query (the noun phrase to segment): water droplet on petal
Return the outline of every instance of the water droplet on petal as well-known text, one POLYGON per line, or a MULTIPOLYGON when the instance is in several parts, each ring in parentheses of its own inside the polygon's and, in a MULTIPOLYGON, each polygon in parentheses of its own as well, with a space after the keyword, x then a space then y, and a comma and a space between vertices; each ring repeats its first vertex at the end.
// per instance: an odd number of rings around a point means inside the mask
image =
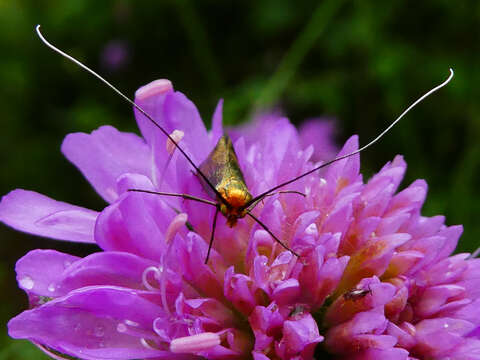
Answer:
POLYGON ((19 285, 25 289, 30 290, 34 287, 34 281, 31 277, 27 276, 25 276, 19 280, 19 285))
POLYGON ((128 325, 134 327, 138 327, 139 325, 140 324, 136 322, 131 320, 126 319, 124 322, 127 326, 128 325))
POLYGON ((123 323, 119 323, 117 326, 117 331, 121 333, 123 333, 127 331, 127 326, 123 323))
POLYGON ((53 292, 56 290, 56 287, 54 283, 51 283, 48 287, 48 289, 47 287, 48 291, 53 292))
POLYGON ((98 326, 95 326, 94 330, 94 334, 96 337, 100 337, 104 336, 105 332, 105 328, 101 325, 96 325, 98 326))
POLYGON ((305 233, 309 235, 316 236, 318 236, 318 232, 317 227, 315 223, 311 223, 305 230, 305 233))

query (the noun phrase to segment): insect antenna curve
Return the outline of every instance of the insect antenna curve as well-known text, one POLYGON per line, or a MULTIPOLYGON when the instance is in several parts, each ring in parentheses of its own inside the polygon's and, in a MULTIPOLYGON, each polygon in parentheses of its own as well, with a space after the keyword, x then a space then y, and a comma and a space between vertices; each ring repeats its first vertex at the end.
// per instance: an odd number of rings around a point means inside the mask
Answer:
POLYGON ((35 29, 39 37, 43 43, 54 51, 71 61, 97 78, 123 98, 126 101, 132 105, 147 118, 151 121, 151 123, 159 129, 174 145, 183 155, 195 170, 218 197, 219 197, 220 201, 226 202, 226 201, 215 188, 207 177, 203 173, 173 137, 141 107, 125 95, 108 81, 100 75, 70 55, 61 50, 48 41, 43 35, 40 30, 41 25, 37 25, 35 29))
POLYGON ((336 162, 355 155, 358 154, 374 144, 395 126, 409 111, 426 98, 449 83, 454 76, 454 72, 451 67, 449 70, 450 73, 447 79, 421 96, 406 109, 383 131, 371 141, 362 147, 350 153, 337 157, 322 164, 294 178, 280 184, 251 199, 245 206, 247 208, 254 203, 266 196, 282 187, 292 183, 321 169, 336 162))

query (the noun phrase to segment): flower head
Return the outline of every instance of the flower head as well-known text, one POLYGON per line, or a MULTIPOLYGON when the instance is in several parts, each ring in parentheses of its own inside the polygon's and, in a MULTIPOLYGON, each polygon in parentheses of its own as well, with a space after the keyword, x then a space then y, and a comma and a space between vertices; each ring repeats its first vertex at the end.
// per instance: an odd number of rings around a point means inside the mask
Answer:
MULTIPOLYGON (((330 358, 367 359, 480 359, 478 289, 479 260, 467 258, 467 253, 450 256, 463 229, 459 226, 446 227, 442 216, 429 218, 420 215, 427 188, 423 180, 397 191, 407 165, 399 155, 365 183, 362 179, 358 154, 290 184, 285 190, 296 190, 263 198, 252 212, 285 244, 299 254, 298 258, 275 242, 267 231, 250 217, 239 220, 232 230, 223 220, 218 220, 209 264, 204 264, 216 208, 204 203, 132 191, 136 189, 187 194, 204 199, 209 197, 188 162, 149 120, 136 111, 135 115, 143 137, 104 126, 90 134, 69 134, 61 148, 109 205, 99 213, 57 201, 30 191, 16 190, 3 197, 0 207, 0 220, 18 230, 62 240, 97 243, 103 251, 81 258, 51 250, 34 250, 18 261, 16 268, 19 286, 27 292, 31 307, 8 322, 11 337, 28 339, 52 354, 64 354, 84 359, 288 359, 305 360, 328 352, 330 358)), ((286 118, 274 117, 256 123, 254 128, 232 131, 233 144, 251 194, 259 194, 313 168, 314 145, 305 146, 304 140, 286 118)), ((137 90, 136 101, 178 141, 196 165, 202 163, 222 135, 222 101, 214 113, 211 132, 206 130, 194 104, 174 89, 168 80, 158 80, 137 90)), ((350 153, 359 146, 355 135, 345 143, 339 155, 350 153)), ((324 159, 321 150, 316 159, 324 159)))

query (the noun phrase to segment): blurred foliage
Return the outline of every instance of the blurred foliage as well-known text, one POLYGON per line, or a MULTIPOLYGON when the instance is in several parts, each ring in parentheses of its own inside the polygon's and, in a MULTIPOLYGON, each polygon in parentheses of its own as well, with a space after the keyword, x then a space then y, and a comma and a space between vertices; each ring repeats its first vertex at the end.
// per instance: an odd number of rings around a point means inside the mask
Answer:
MULTIPOLYGON (((225 98, 225 123, 230 124, 246 121, 256 106, 279 106, 296 124, 307 118, 327 114, 338 118, 338 140, 340 144, 353 133, 358 133, 363 144, 372 138, 423 92, 444 80, 451 66, 457 73, 452 83, 418 107, 379 144, 362 155, 362 171, 369 176, 398 153, 404 154, 409 166, 404 187, 418 177, 426 179, 430 188, 424 211, 425 215, 446 214, 448 224, 464 224, 465 230, 457 251, 471 250, 477 247, 480 234, 479 215, 480 109, 478 85, 480 81, 479 37, 480 1, 453 2, 447 0, 337 1, 309 1, 269 0, 222 2, 210 0, 122 1, 67 0, 63 1, 0 0, 0 55, 1 162, 0 193, 4 194, 17 187, 35 190, 54 198, 95 209, 105 206, 76 169, 63 158, 59 150, 62 139, 68 132, 89 132, 103 124, 110 124, 124 131, 137 131, 130 107, 89 75, 44 47, 34 34, 34 26, 40 22, 48 39, 104 74, 128 94, 133 94, 138 87, 158 78, 168 78, 196 103, 208 124, 217 100, 225 98), (125 45, 128 57, 123 66, 107 67, 101 57, 102 52, 113 39, 125 45)), ((25 295, 15 285, 14 265, 17 258, 33 248, 52 248, 80 255, 95 251, 94 247, 52 241, 21 234, 1 226, 2 245, 0 269, 1 290, 4 295, 1 317, 4 322, 27 307, 25 295)), ((25 342, 13 342, 4 334, 0 341, 0 359, 40 359, 41 353, 25 342)))

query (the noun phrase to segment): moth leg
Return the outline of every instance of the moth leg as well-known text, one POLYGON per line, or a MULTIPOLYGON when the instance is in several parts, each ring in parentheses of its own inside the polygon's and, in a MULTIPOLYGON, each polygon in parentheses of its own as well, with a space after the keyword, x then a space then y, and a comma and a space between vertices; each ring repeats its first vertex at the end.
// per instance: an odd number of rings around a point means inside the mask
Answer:
POLYGON ((283 248, 289 251, 297 257, 299 257, 299 254, 298 254, 294 251, 291 249, 275 236, 269 228, 255 216, 250 212, 248 210, 247 214, 269 233, 276 242, 280 244, 283 248))
POLYGON ((205 260, 205 264, 207 264, 209 259, 210 254, 213 243, 216 226, 217 218, 218 214, 220 210, 218 205, 215 213, 213 222, 212 227, 210 240, 207 255, 205 260))
POLYGON ((187 194, 174 193, 160 192, 153 191, 140 189, 129 189, 126 191, 133 192, 138 192, 157 195, 166 196, 176 197, 180 197, 187 200, 191 200, 203 203, 217 207, 217 203, 213 201, 208 200, 197 197, 187 194))

